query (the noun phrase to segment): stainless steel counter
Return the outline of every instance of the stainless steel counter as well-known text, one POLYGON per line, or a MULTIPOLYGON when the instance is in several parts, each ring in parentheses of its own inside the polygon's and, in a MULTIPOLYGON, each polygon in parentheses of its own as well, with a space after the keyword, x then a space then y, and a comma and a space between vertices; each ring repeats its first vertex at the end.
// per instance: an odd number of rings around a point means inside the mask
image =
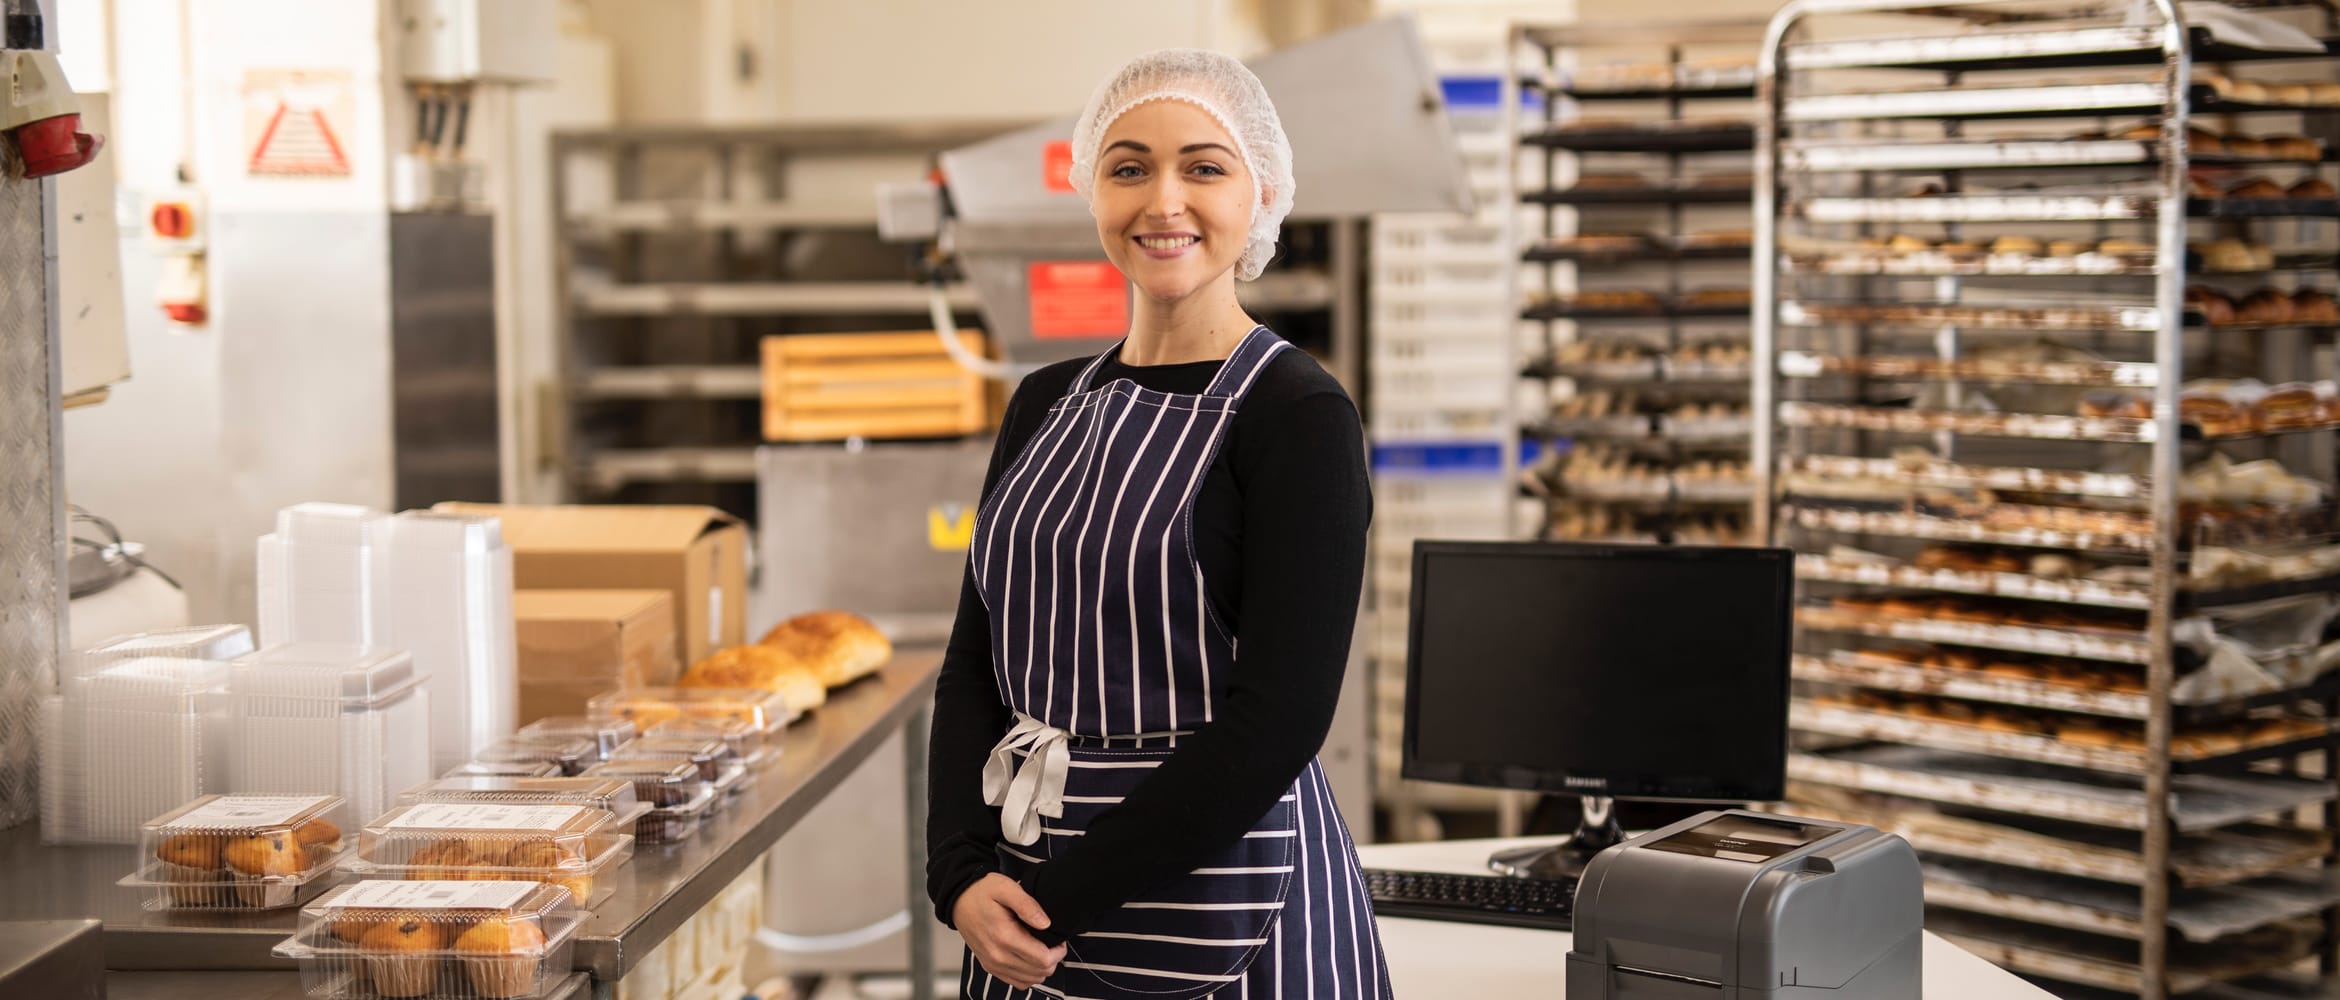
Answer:
MULTIPOLYGON (((904 649, 880 672, 832 693, 828 704, 787 729, 781 758, 687 842, 639 846, 633 859, 605 881, 613 891, 578 933, 575 967, 612 983, 714 897, 802 818, 894 732, 910 725, 920 741, 942 652, 936 648, 904 649)), ((295 966, 269 951, 292 932, 297 909, 248 914, 144 910, 140 892, 114 883, 136 865, 134 846, 49 847, 39 844, 37 822, 0 832, 0 920, 46 920, 95 917, 103 922, 106 967, 116 972, 286 970, 295 966)), ((923 901, 922 868, 913 864, 912 895, 923 901)), ((907 764, 921 774, 914 787, 923 789, 923 753, 907 764)), ((174 996, 169 993, 122 993, 126 996, 174 996)))
MULTIPOLYGON (((105 977, 106 1000, 282 1000, 310 1000, 297 975, 279 971, 147 972, 114 972, 105 977)), ((589 1000, 595 995, 591 978, 582 973, 573 973, 536 1000, 589 1000)))

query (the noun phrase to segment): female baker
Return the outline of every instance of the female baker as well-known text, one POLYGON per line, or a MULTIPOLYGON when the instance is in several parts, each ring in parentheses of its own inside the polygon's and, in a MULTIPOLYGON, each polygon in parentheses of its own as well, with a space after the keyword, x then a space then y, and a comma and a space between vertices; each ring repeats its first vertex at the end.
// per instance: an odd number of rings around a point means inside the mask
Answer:
POLYGON ((1335 710, 1360 592, 1370 501, 1359 417, 1351 400, 1317 363, 1247 316, 1233 289, 1265 266, 1295 194, 1288 141, 1262 84, 1237 61, 1211 52, 1173 49, 1136 58, 1096 91, 1075 127, 1070 182, 1089 204, 1106 254, 1136 289, 1127 339, 1100 355, 1044 368, 1024 380, 1009 403, 991 464, 932 723, 928 882, 939 915, 969 942, 962 994, 982 998, 1384 998, 1390 989, 1354 850, 1316 758, 1335 710))

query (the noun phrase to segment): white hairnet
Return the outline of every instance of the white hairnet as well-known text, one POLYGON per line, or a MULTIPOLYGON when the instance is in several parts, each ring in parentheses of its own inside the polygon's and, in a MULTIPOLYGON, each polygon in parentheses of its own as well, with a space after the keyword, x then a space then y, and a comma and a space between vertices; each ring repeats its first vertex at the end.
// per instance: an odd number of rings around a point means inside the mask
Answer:
POLYGON ((1076 191, 1094 207, 1095 170, 1110 125, 1132 109, 1155 100, 1182 100, 1204 109, 1229 133, 1255 184, 1265 188, 1265 197, 1254 196, 1248 241, 1234 272, 1242 281, 1258 277, 1273 254, 1281 223, 1292 208, 1294 191, 1291 150, 1276 110, 1259 79, 1237 60, 1216 52, 1197 49, 1164 49, 1135 58, 1095 91, 1076 124, 1071 142, 1073 158, 1068 177, 1076 191))

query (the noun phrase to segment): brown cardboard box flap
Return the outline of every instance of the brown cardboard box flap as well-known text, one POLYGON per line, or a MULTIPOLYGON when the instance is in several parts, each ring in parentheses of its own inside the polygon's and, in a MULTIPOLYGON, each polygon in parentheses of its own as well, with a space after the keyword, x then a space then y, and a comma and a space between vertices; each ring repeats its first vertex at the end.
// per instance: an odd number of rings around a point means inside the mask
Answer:
POLYGON ((744 522, 725 511, 708 506, 606 505, 550 506, 482 504, 450 501, 434 505, 434 510, 499 517, 506 542, 514 549, 542 552, 616 552, 661 551, 683 548, 709 532, 744 522))

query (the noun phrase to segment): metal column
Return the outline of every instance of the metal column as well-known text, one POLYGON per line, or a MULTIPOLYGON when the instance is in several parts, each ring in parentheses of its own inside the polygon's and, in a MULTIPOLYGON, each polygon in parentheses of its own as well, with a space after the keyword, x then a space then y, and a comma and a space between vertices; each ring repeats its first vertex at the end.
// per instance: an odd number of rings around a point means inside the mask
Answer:
POLYGON ((35 720, 40 700, 54 690, 56 665, 67 635, 63 600, 66 559, 62 453, 61 374, 53 186, 47 181, 25 180, 14 144, 0 141, 0 471, 0 618, 0 829, 16 825, 34 817, 38 801, 35 720))

